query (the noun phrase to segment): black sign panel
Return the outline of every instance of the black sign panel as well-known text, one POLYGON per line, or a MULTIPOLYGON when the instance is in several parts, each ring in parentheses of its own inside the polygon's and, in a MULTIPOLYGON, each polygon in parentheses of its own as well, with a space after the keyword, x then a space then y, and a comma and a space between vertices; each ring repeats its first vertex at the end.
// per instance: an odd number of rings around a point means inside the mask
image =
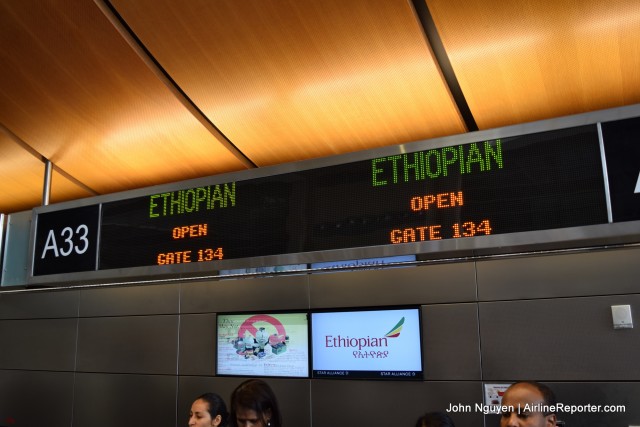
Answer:
POLYGON ((206 185, 103 204, 99 269, 175 264, 304 252, 464 238, 607 223, 607 214, 604 179, 596 124, 580 127, 401 154, 334 166, 235 182, 206 185))
POLYGON ((603 123, 602 128, 606 159, 613 218, 614 222, 630 221, 640 219, 640 117, 613 122, 603 123))
POLYGON ((96 270, 98 228, 99 216, 99 205, 89 206, 60 211, 39 214, 37 218, 37 225, 34 254, 33 271, 33 276, 96 270))

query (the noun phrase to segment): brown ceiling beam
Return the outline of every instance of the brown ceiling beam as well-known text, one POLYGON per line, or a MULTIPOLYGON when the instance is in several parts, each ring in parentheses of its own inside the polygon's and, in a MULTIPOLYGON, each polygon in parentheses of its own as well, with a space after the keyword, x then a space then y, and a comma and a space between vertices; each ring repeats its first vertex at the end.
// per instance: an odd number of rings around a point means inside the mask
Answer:
POLYGON ((111 3, 107 0, 94 0, 94 2, 118 32, 134 51, 156 76, 187 109, 205 128, 209 132, 247 168, 255 168, 258 166, 250 159, 224 135, 191 99, 173 79, 169 74, 155 58, 133 31, 111 3))
POLYGON ((454 71, 432 17, 427 5, 426 0, 410 0, 425 34, 427 41, 430 46, 435 58, 437 64, 440 69, 455 103, 460 113, 468 131, 478 131, 478 126, 467 102, 454 71))

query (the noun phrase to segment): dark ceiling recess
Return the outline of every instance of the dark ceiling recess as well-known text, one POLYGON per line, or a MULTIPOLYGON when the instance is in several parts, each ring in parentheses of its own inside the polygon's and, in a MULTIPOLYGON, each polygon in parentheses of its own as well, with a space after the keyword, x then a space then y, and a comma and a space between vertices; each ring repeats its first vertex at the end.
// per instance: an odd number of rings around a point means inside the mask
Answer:
POLYGON ((445 80, 468 131, 477 131, 478 127, 460 86, 458 80, 452 67, 439 34, 425 0, 412 0, 412 3, 424 31, 429 44, 434 54, 435 59, 443 75, 445 80))
POLYGON ((219 141, 225 145, 230 152, 248 168, 257 168, 256 164, 234 145, 224 133, 220 131, 175 81, 167 71, 162 66, 143 43, 132 30, 125 20, 118 12, 109 0, 95 0, 95 2, 110 21, 123 37, 133 47, 136 52, 154 72, 187 108, 206 128, 219 137, 219 141))

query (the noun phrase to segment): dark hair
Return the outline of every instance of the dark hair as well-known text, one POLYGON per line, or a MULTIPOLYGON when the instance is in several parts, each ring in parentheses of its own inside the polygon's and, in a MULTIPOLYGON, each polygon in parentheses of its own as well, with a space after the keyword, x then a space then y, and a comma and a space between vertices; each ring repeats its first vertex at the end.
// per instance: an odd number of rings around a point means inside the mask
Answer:
POLYGON ((430 412, 425 414, 418 419, 416 423, 416 427, 455 427, 453 420, 446 414, 442 412, 430 412))
POLYGON ((202 400, 208 404, 208 411, 212 419, 219 415, 221 416, 221 420, 220 427, 226 427, 228 422, 229 417, 229 413, 227 409, 226 405, 224 401, 218 394, 209 392, 202 395, 196 398, 195 400, 202 400))
POLYGON ((509 386, 509 388, 513 387, 517 385, 528 385, 533 387, 539 391, 542 396, 544 401, 543 404, 548 407, 555 410, 544 413, 545 417, 547 415, 556 414, 555 409, 557 402, 556 397, 553 391, 547 385, 534 381, 517 381, 509 386))
POLYGON ((266 413, 271 413, 269 420, 271 427, 281 427, 281 416, 275 394, 266 382, 258 379, 250 379, 240 384, 233 392, 231 396, 230 411, 230 423, 231 427, 237 427, 236 413, 241 408, 255 411, 259 417, 264 418, 266 413))

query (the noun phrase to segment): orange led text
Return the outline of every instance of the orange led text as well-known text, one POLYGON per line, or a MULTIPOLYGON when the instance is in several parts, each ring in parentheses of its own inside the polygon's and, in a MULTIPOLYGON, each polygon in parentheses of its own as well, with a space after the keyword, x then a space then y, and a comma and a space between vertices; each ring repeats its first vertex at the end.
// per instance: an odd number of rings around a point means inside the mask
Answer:
POLYGON ((432 194, 412 197, 410 201, 410 206, 412 211, 416 211, 427 210, 435 208, 446 208, 459 206, 463 206, 463 192, 460 191, 456 193, 442 193, 434 195, 432 194))
POLYGON ((207 235, 207 224, 194 224, 196 225, 191 225, 175 227, 172 231, 172 235, 173 239, 178 239, 199 237, 207 235))
POLYGON ((191 257, 191 250, 187 251, 180 251, 164 253, 160 253, 157 257, 157 261, 158 265, 177 264, 184 263, 188 263, 192 262, 191 257))
POLYGON ((441 225, 433 225, 431 226, 423 226, 401 229, 395 229, 391 231, 390 236, 391 243, 402 243, 419 242, 429 240, 438 240, 442 239, 441 232, 441 225))

